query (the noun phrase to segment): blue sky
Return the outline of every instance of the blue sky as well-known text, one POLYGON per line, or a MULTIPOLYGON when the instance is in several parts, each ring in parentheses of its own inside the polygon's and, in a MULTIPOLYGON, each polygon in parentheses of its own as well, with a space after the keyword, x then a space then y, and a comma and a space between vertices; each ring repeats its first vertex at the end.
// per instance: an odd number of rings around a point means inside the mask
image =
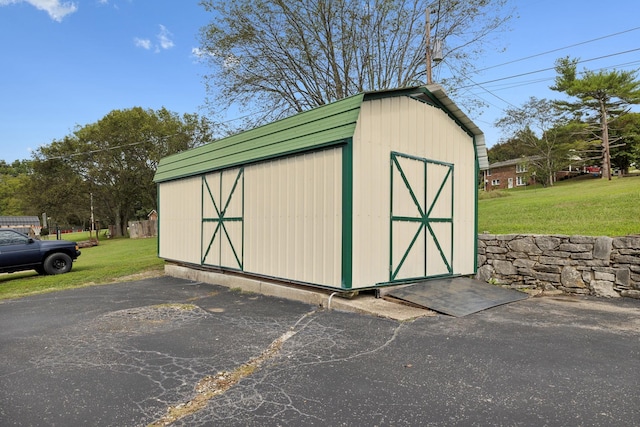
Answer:
MULTIPOLYGON (((198 46, 197 35, 199 28, 208 23, 209 17, 196 0, 70 0, 0 0, 0 39, 2 43, 2 58, 0 62, 0 159, 10 162, 31 157, 31 150, 71 133, 75 127, 95 122, 114 109, 125 109, 137 106, 154 109, 164 107, 179 114, 194 113, 204 114, 205 88, 201 77, 207 70, 198 63, 192 52, 198 46)), ((481 68, 492 67, 471 78, 482 86, 468 87, 469 92, 489 104, 483 115, 470 115, 484 132, 489 146, 499 141, 502 135, 492 124, 511 105, 519 106, 531 96, 557 98, 560 94, 547 90, 555 75, 553 70, 507 79, 511 76, 552 68, 556 59, 567 55, 587 59, 606 57, 579 65, 593 70, 601 68, 640 69, 640 4, 635 0, 602 1, 584 0, 522 0, 513 2, 520 17, 511 23, 512 30, 504 35, 506 52, 490 53, 477 65, 481 68), (557 49, 557 51, 523 60, 518 60, 557 49)))

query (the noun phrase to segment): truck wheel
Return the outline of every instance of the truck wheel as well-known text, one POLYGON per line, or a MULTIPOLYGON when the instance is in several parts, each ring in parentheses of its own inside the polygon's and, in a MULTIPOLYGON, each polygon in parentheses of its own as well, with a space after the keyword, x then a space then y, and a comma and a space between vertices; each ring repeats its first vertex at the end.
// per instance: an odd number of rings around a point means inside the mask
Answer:
POLYGON ((72 262, 71 258, 67 255, 63 253, 53 253, 46 258, 44 262, 44 269, 47 274, 52 275, 66 273, 70 271, 72 267, 72 262))

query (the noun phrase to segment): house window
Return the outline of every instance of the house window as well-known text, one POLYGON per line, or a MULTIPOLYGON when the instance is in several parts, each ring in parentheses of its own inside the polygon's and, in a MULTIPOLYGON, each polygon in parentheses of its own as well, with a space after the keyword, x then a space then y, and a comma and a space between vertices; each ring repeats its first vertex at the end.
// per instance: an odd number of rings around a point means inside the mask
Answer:
POLYGON ((499 179, 495 179, 491 181, 491 185, 493 186, 497 186, 500 185, 500 181, 499 179))
POLYGON ((520 164, 516 165, 516 173, 525 173, 527 171, 526 164, 520 164))
POLYGON ((491 171, 489 168, 486 173, 487 176, 491 176, 491 171))
POLYGON ((526 181, 525 177, 521 176, 517 176, 516 179, 516 185, 518 186, 522 186, 526 185, 526 181))

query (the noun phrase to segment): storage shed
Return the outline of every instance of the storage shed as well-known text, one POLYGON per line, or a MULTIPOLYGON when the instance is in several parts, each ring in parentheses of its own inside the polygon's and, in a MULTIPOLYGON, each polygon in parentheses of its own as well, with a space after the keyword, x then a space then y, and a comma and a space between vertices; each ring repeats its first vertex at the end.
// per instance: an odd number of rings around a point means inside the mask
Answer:
POLYGON ((33 233, 33 235, 40 235, 42 227, 40 224, 40 220, 38 216, 0 216, 0 228, 9 228, 21 232, 25 234, 33 233))
POLYGON ((159 256, 170 263, 196 269, 229 272, 261 279, 269 279, 344 291, 372 288, 435 278, 474 274, 476 270, 477 196, 479 170, 489 167, 483 133, 456 107, 438 84, 421 87, 363 93, 196 148, 161 159, 155 178, 158 187, 159 225, 159 256))

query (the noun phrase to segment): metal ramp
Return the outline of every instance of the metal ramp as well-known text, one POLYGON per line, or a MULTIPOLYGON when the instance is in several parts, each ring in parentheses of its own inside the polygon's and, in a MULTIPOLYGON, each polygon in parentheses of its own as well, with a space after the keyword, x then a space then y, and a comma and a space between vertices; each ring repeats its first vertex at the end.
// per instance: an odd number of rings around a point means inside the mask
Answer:
POLYGON ((386 295, 445 314, 457 317, 461 317, 490 308, 528 298, 526 293, 489 284, 475 279, 463 277, 448 278, 429 280, 416 283, 386 292, 386 295))

